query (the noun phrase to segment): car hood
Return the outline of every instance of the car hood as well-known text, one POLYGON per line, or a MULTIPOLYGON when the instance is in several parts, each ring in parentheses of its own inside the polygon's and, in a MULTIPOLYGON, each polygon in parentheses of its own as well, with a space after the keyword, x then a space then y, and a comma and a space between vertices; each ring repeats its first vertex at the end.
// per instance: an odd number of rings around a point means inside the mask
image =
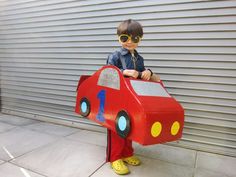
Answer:
POLYGON ((138 98, 141 104, 144 109, 145 112, 167 112, 178 111, 182 111, 183 109, 181 105, 172 97, 161 97, 143 96, 139 96, 139 98, 138 98))

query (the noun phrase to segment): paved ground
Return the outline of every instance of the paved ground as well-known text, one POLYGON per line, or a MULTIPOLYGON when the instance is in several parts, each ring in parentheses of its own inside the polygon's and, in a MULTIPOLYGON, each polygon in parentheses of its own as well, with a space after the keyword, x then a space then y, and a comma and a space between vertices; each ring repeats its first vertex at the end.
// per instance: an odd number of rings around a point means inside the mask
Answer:
MULTIPOLYGON (((111 169, 109 164, 105 162, 106 134, 84 130, 44 122, 8 115, 0 114, 0 177, 114 177, 118 176, 111 169)), ((131 173, 126 176, 135 177, 235 177, 235 172, 233 169, 235 158, 222 159, 220 162, 214 155, 203 153, 199 154, 195 151, 163 145, 149 147, 145 147, 135 144, 135 151, 142 161, 142 165, 137 167, 130 167, 131 173), (213 158, 217 159, 217 164, 213 163, 209 164, 207 156, 211 157, 209 161, 211 162, 213 158), (226 163, 225 167, 221 167, 221 163, 226 163), (215 169, 221 169, 216 172, 215 169), (196 159, 197 154, 198 158, 196 159)))

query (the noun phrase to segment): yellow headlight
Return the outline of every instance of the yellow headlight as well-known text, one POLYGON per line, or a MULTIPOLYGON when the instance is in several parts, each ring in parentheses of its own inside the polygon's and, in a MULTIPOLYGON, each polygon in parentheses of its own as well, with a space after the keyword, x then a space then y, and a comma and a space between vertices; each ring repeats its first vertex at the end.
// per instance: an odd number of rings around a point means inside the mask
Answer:
POLYGON ((171 129, 171 133, 172 135, 176 135, 179 131, 180 127, 180 125, 178 121, 175 121, 172 125, 171 129))
POLYGON ((151 134, 154 138, 155 137, 159 136, 162 130, 162 126, 160 122, 156 122, 152 125, 151 130, 151 134))

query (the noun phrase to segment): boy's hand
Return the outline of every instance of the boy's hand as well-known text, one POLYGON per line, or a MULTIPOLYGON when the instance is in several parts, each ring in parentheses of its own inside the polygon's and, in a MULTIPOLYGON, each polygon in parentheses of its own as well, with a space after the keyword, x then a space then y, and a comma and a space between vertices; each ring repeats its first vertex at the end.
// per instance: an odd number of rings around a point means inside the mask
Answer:
POLYGON ((141 78, 144 80, 150 80, 152 72, 151 74, 151 72, 152 71, 146 70, 142 72, 142 74, 141 78))
POLYGON ((135 78, 138 78, 139 74, 139 72, 135 70, 126 69, 123 71, 123 75, 135 78))
POLYGON ((153 74, 150 79, 151 81, 160 82, 160 76, 159 76, 155 74, 153 74))

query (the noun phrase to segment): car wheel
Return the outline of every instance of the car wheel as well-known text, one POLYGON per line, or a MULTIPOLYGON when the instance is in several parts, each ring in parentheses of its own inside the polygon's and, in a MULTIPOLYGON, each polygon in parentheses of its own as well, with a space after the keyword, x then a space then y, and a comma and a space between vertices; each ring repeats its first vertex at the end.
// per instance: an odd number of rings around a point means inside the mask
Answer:
POLYGON ((86 98, 82 98, 80 101, 80 114, 85 117, 87 117, 89 114, 91 109, 89 100, 86 98))
POLYGON ((120 137, 121 136, 122 138, 126 138, 128 135, 130 131, 130 119, 126 111, 121 111, 117 114, 116 121, 116 131, 120 137))

